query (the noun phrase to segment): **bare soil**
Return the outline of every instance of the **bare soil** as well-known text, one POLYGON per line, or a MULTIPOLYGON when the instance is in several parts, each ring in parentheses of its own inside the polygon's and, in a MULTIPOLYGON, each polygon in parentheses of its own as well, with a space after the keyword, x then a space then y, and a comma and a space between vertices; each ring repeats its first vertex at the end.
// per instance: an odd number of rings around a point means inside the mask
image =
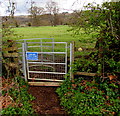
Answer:
POLYGON ((56 91, 57 87, 42 87, 30 86, 28 92, 34 96, 35 97, 35 101, 34 99, 32 103, 33 105, 33 109, 34 109, 36 114, 41 114, 50 115, 48 114, 52 115, 57 115, 55 116, 60 115, 66 116, 67 114, 64 109, 60 106, 60 102, 58 97, 55 91, 56 91))

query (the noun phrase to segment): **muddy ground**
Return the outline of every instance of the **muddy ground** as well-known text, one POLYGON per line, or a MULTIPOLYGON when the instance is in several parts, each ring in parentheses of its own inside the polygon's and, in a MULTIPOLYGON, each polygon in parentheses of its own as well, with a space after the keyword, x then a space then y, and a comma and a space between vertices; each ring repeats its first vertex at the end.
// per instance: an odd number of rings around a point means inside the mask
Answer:
POLYGON ((55 116, 60 115, 66 116, 67 114, 65 110, 60 106, 60 101, 58 96, 56 92, 55 92, 57 88, 58 87, 42 87, 30 86, 28 92, 34 96, 35 97, 35 101, 34 99, 32 103, 33 105, 33 107, 35 111, 35 113, 41 115, 39 114, 43 114, 50 115, 48 114, 52 115, 57 115, 55 116))

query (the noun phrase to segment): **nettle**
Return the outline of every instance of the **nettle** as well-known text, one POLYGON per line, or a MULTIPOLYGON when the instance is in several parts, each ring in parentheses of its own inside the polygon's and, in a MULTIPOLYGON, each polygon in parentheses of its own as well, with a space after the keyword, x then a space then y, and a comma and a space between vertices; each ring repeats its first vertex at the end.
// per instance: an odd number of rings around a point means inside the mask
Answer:
MULTIPOLYGON (((64 82, 61 86, 62 87, 58 88, 56 92, 57 92, 60 97, 61 101, 61 105, 67 110, 69 114, 74 115, 78 115, 82 114, 89 115, 91 114, 92 115, 107 114, 112 115, 116 114, 116 115, 120 114, 119 108, 120 106, 120 99, 119 92, 118 87, 119 89, 119 84, 115 82, 110 82, 112 81, 107 80, 101 83, 99 83, 97 82, 98 80, 95 79, 91 81, 85 80, 83 78, 79 78, 81 79, 78 79, 70 81, 69 79, 64 82)), ((100 80, 98 81, 100 82, 100 80)))

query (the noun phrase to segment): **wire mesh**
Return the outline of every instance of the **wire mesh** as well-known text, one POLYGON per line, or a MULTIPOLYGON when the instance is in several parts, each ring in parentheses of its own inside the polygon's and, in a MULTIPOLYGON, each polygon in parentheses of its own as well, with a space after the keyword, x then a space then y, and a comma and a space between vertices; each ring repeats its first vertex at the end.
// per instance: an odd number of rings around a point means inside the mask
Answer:
POLYGON ((33 81, 37 80, 41 80, 56 81, 60 81, 64 80, 64 77, 67 72, 67 48, 68 50, 67 43, 65 42, 54 42, 54 39, 48 39, 48 41, 46 37, 45 39, 41 38, 38 39, 33 41, 31 39, 25 40, 22 41, 25 43, 26 55, 26 63, 27 73, 28 79, 33 81), (27 59, 27 53, 37 53, 38 55, 36 60, 32 59, 27 59))

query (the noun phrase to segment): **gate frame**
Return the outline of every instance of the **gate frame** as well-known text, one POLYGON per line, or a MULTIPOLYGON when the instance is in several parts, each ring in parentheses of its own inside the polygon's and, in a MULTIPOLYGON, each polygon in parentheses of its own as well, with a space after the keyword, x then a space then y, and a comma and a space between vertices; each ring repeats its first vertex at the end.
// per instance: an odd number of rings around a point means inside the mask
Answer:
MULTIPOLYGON (((54 53, 54 44, 57 43, 65 43, 66 44, 65 49, 66 49, 65 53, 66 51, 65 58, 65 64, 66 62, 65 66, 66 64, 65 69, 65 73, 63 74, 67 74, 67 51, 68 53, 67 49, 70 48, 70 79, 71 79, 75 78, 73 77, 72 68, 72 64, 74 61, 74 42, 72 42, 70 43, 70 47, 68 47, 68 43, 66 42, 57 42, 51 41, 53 42, 38 42, 42 44, 43 43, 52 43, 53 45, 53 52, 51 53, 54 53)), ((27 69, 27 65, 28 65, 26 57, 27 49, 27 44, 26 40, 34 40, 32 39, 24 39, 24 43, 22 43, 22 53, 23 59, 22 57, 23 67, 23 71, 25 79, 25 81, 28 81, 29 77, 28 78, 29 73, 27 69)), ((39 80, 54 81, 52 82, 27 82, 31 85, 35 85, 44 86, 59 86, 60 85, 62 81, 65 81, 63 80, 59 80, 55 79, 57 80, 53 79, 54 80, 50 79, 39 79, 39 80)), ((39 39, 44 39, 44 38, 36 38, 39 39)), ((61 52, 55 52, 59 54, 61 52)), ((45 38, 45 40, 46 39, 48 38, 45 38)), ((42 53, 41 51, 40 53, 42 53)))

